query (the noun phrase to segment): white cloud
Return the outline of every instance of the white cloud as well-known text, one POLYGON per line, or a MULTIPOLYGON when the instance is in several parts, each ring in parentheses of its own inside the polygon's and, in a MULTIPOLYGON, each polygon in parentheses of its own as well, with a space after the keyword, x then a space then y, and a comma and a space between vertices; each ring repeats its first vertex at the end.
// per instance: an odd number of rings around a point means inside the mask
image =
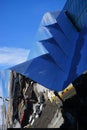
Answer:
POLYGON ((26 61, 30 51, 31 50, 19 48, 11 48, 7 47, 3 47, 1 48, 0 49, 0 65, 2 66, 6 66, 4 65, 8 66, 15 65, 23 62, 26 61))

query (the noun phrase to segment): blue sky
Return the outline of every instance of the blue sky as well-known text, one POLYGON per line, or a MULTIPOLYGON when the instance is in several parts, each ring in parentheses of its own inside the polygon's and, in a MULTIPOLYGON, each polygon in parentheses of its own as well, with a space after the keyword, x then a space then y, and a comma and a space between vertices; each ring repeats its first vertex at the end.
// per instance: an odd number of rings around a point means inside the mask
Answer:
POLYGON ((28 0, 0 0, 0 70, 5 68, 11 65, 16 65, 14 64, 20 63, 26 60, 28 55, 29 55, 31 49, 33 48, 36 41, 35 37, 41 21, 43 16, 46 12, 50 12, 57 11, 62 9, 64 4, 66 0, 28 0))

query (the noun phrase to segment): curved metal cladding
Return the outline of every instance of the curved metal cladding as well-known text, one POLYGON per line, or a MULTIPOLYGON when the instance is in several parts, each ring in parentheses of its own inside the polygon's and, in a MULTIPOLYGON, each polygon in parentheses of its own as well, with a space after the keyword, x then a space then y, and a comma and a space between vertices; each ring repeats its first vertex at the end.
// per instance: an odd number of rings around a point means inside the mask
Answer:
POLYGON ((87 69, 87 53, 86 55, 87 46, 86 41, 87 43, 87 29, 85 29, 80 32, 78 32, 74 25, 69 18, 66 13, 67 12, 62 11, 56 18, 57 23, 50 22, 50 25, 44 25, 48 34, 50 31, 50 33, 52 36, 53 37, 48 38, 44 40, 44 39, 39 42, 40 45, 44 45, 43 46, 47 51, 47 53, 43 55, 43 54, 31 60, 18 65, 11 68, 10 69, 14 70, 26 76, 35 81, 48 88, 52 90, 60 91, 62 90, 71 82, 78 76, 82 73, 87 69))
POLYGON ((74 52, 71 63, 69 73, 67 79, 67 80, 64 84, 65 86, 71 82, 81 74, 85 71, 87 70, 87 61, 86 63, 87 59, 87 52, 86 54, 87 46, 87 29, 86 28, 84 29, 80 32, 78 37, 76 41, 75 51, 74 52))
POLYGON ((68 14, 68 15, 71 19, 73 23, 74 23, 77 28, 81 30, 82 29, 85 27, 87 27, 87 0, 67 0, 66 4, 65 5, 63 10, 66 10, 68 14))
MULTIPOLYGON (((77 45, 78 45, 78 48, 76 48, 80 50, 79 55, 80 55, 80 58, 79 58, 80 60, 79 60, 79 63, 77 67, 77 74, 80 74, 86 70, 87 70, 87 28, 84 29, 80 32, 80 35, 79 35, 78 41, 77 40, 78 44, 77 45), (80 49, 79 48, 80 48, 80 49)), ((77 57, 78 58, 78 57, 77 57)))
POLYGON ((64 61, 64 57, 61 56, 62 52, 61 49, 57 50, 58 49, 57 44, 53 38, 47 40, 42 42, 44 45, 49 51, 49 53, 47 54, 42 55, 31 60, 25 62, 21 64, 15 66, 11 68, 10 69, 22 74, 37 82, 46 87, 52 90, 60 91, 62 90, 71 82, 82 73, 86 70, 87 70, 87 29, 84 29, 84 30, 80 32, 78 37, 76 41, 76 45, 73 53, 72 55, 72 50, 70 48, 72 56, 71 57, 71 58, 65 56, 66 59, 64 61), (51 45, 52 43, 52 47, 51 45), (58 61, 59 59, 59 63, 58 61), (63 67, 64 66, 66 67, 63 67))
POLYGON ((68 56, 66 53, 67 52, 64 52, 63 48, 60 47, 62 46, 58 45, 58 43, 54 40, 56 39, 51 38, 46 40, 41 41, 41 42, 46 49, 47 49, 49 53, 55 61, 55 63, 59 66, 60 66, 61 69, 65 72, 67 72, 67 68, 66 70, 63 68, 68 67, 66 66, 68 65, 63 63, 68 63, 66 62, 69 57, 68 56), (61 59, 61 60, 60 61, 60 59, 61 59))
POLYGON ((40 56, 29 61, 27 61, 24 63, 18 65, 11 68, 10 69, 22 74, 25 75, 25 76, 30 78, 44 86, 50 89, 59 91, 63 88, 61 88, 63 85, 62 78, 61 78, 63 74, 63 79, 65 75, 66 78, 66 75, 61 69, 55 62, 49 54, 45 54, 45 55, 40 56))
MULTIPOLYGON (((64 15, 63 16, 61 12, 60 16, 61 14, 62 21, 61 21, 60 20, 59 25, 55 26, 52 25, 53 28, 50 30, 49 30, 53 36, 59 36, 57 37, 52 38, 42 41, 43 46, 46 48, 49 53, 49 54, 42 55, 39 57, 33 59, 28 62, 26 62, 18 66, 11 68, 12 69, 30 78, 46 87, 53 90, 59 91, 63 89, 63 87, 67 87, 63 85, 65 84, 64 83, 67 79, 70 68, 71 63, 73 55, 75 50, 76 40, 78 36, 78 34, 76 30, 71 28, 75 28, 73 27, 69 20, 69 23, 66 16, 65 18, 64 15), (64 24, 66 24, 66 21, 68 22, 67 25, 70 27, 69 30, 73 30, 72 33, 75 33, 74 37, 72 42, 67 38, 70 32, 63 29, 68 29, 62 26, 64 24), (72 50, 72 52, 71 54, 69 50, 72 50), (61 24, 60 24, 60 22, 61 22, 63 23, 61 24), (59 34, 61 35, 58 35, 59 34)), ((47 27, 48 29, 48 26, 47 27)))

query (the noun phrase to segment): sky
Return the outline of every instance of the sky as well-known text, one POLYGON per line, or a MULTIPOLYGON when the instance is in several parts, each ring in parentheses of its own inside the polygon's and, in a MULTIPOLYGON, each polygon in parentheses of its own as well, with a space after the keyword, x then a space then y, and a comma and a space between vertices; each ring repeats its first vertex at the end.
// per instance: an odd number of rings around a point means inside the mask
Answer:
POLYGON ((10 66, 11 65, 15 65, 22 62, 26 61, 28 56, 29 56, 30 51, 32 54, 31 49, 33 48, 36 41, 35 37, 41 21, 44 14, 48 12, 59 11, 62 9, 66 1, 66 0, 28 0, 0 0, 0 70, 5 69, 5 68, 10 66))

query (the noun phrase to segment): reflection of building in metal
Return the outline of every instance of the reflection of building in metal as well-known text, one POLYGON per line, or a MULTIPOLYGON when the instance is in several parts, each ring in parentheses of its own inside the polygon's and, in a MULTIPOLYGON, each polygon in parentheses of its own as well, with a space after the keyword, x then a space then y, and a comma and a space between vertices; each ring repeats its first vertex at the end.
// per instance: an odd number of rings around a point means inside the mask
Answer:
POLYGON ((0 130, 2 130, 2 125, 3 121, 2 116, 2 105, 0 105, 0 130))
POLYGON ((36 83, 32 86, 34 86, 34 90, 37 97, 38 98, 39 97, 39 93, 41 93, 41 91, 44 95, 46 101, 48 99, 47 94, 48 89, 45 87, 37 83, 36 83))
POLYGON ((3 130, 7 130, 7 115, 5 103, 4 102, 5 102, 4 100, 2 106, 1 104, 0 107, 0 117, 1 115, 0 120, 0 129, 3 130))
POLYGON ((12 120, 13 112, 13 102, 12 93, 13 79, 13 73, 14 72, 10 71, 10 76, 8 88, 9 101, 8 104, 8 123, 9 127, 11 127, 13 122, 12 123, 13 118, 12 120))
POLYGON ((59 13, 55 15, 55 13, 47 13, 43 19, 45 18, 50 22, 46 22, 46 19, 41 21, 45 21, 44 24, 40 25, 40 28, 43 28, 42 32, 44 33, 44 30, 46 33, 44 34, 51 34, 51 36, 44 39, 44 37, 39 41, 38 45, 42 45, 42 48, 47 50, 43 55, 43 53, 39 56, 32 59, 16 66, 12 67, 11 69, 16 71, 28 77, 38 83, 48 88, 49 89, 59 91, 63 90, 68 84, 82 73, 87 69, 87 61, 86 63, 87 58, 86 54, 87 46, 86 41, 87 43, 87 29, 83 30, 84 26, 86 29, 87 25, 87 21, 86 19, 87 15, 86 10, 87 6, 87 2, 85 1, 71 0, 67 0, 67 2, 63 10, 59 13), (49 16, 52 18, 48 20, 48 15, 49 16))
POLYGON ((85 27, 87 27, 87 0, 82 1, 80 0, 67 0, 67 1, 65 5, 63 10, 66 10, 69 16, 72 21, 73 24, 80 30, 84 28, 85 27))
POLYGON ((15 72, 16 71, 11 71, 10 73, 9 90, 9 95, 8 112, 8 127, 11 128, 15 127, 15 120, 20 123, 21 127, 25 126, 28 121, 30 115, 33 111, 33 104, 37 103, 35 102, 42 103, 44 102, 45 93, 48 89, 44 87, 30 79, 20 74, 15 72))

